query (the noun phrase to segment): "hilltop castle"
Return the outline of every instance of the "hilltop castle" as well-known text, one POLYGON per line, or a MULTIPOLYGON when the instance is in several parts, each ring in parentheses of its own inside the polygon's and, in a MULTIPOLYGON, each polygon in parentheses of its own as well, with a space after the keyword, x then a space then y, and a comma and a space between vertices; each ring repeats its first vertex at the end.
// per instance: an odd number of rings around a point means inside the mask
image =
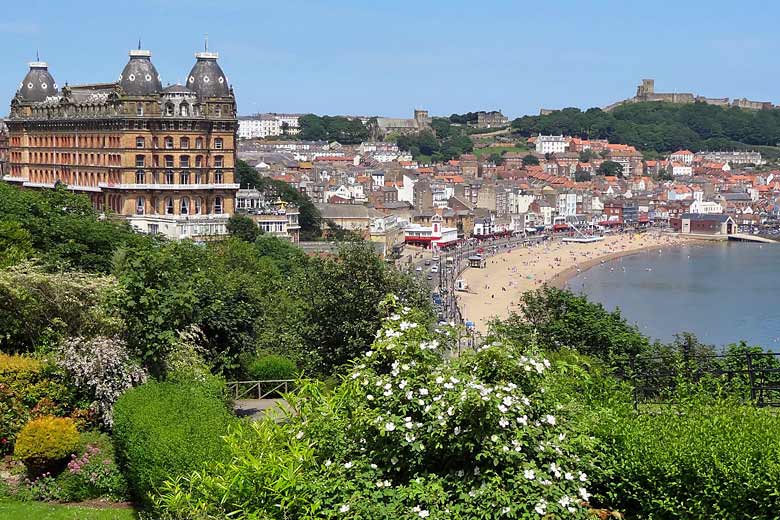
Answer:
POLYGON ((745 98, 730 100, 727 98, 709 98, 688 93, 659 93, 655 92, 654 79, 643 79, 641 85, 637 86, 637 91, 634 97, 616 102, 603 108, 606 111, 610 111, 619 106, 627 104, 643 102, 656 101, 682 104, 686 104, 698 102, 724 107, 737 107, 752 110, 766 110, 776 108, 771 102, 752 101, 745 98))

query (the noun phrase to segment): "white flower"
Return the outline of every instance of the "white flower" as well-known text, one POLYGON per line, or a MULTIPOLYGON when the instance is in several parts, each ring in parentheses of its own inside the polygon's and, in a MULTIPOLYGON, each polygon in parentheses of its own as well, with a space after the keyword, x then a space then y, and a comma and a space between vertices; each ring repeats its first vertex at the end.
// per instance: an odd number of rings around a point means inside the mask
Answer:
POLYGON ((374 400, 374 396, 371 394, 369 394, 366 396, 367 400, 372 401, 374 400))
POLYGON ((344 467, 347 469, 349 469, 353 466, 353 462, 349 461, 344 464, 344 467))
POLYGON ((461 431, 461 428, 458 426, 457 425, 454 429, 454 435, 459 435, 461 431))
POLYGON ((373 463, 369 465, 371 466, 370 467, 373 469, 377 469, 379 467, 375 464, 373 463))
POLYGON ((511 508, 509 507, 503 507, 501 511, 502 514, 508 514, 510 512, 511 508))
POLYGON ((502 413, 507 413, 508 409, 508 408, 501 404, 498 405, 498 410, 502 413))
POLYGON ((413 398, 413 392, 411 390, 406 392, 405 396, 407 399, 408 400, 412 400, 413 398))
POLYGON ((426 518, 430 515, 429 511, 425 510, 422 510, 418 512, 418 516, 421 518, 426 518))
POLYGON ((583 500, 588 501, 591 495, 592 494, 589 494, 585 488, 581 487, 578 490, 580 496, 583 500))
POLYGON ((327 459, 324 463, 325 467, 327 467, 331 466, 332 462, 330 459, 327 459))
POLYGON ((369 358, 373 356, 374 352, 375 351, 368 351, 365 353, 365 357, 369 358))
POLYGON ((341 513, 345 513, 349 511, 350 509, 350 508, 349 504, 344 504, 339 508, 339 512, 341 513))
POLYGON ((565 495, 558 501, 558 502, 562 508, 564 508, 568 507, 571 502, 571 498, 565 495))
POLYGON ((536 504, 536 505, 534 509, 538 514, 542 516, 546 514, 546 510, 547 504, 546 500, 542 499, 536 504))
POLYGON ((454 388, 454 385, 452 383, 446 382, 448 383, 444 383, 443 387, 449 390, 454 388))
POLYGON ((405 436, 405 440, 410 443, 414 441, 416 438, 413 434, 409 433, 406 433, 405 436))
POLYGON ((502 417, 499 421, 499 426, 503 428, 506 428, 510 423, 506 418, 502 417))
POLYGON ((565 472, 564 475, 565 480, 573 480, 574 478, 573 474, 569 472, 565 472))
POLYGON ((384 385, 384 389, 387 390, 391 389, 392 388, 392 384, 391 383, 387 383, 384 385))
POLYGON ((535 471, 530 469, 524 471, 524 477, 529 480, 534 480, 535 478, 535 471))
POLYGON ((420 388, 419 391, 420 395, 425 396, 429 394, 429 390, 426 388, 420 388))
POLYGON ((516 419, 519 424, 525 425, 524 426, 528 424, 527 416, 523 415, 524 416, 518 417, 516 419))
POLYGON ((435 381, 438 384, 440 384, 444 382, 444 378, 440 376, 436 378, 435 381))
POLYGON ((406 380, 402 380, 399 384, 399 389, 403 390, 407 385, 407 381, 406 380))
POLYGON ((403 331, 404 331, 412 329, 417 327, 417 323, 410 322, 406 321, 402 321, 399 326, 402 332, 403 331))
POLYGON ((396 428, 395 424, 392 422, 387 422, 385 425, 385 430, 389 432, 391 432, 395 430, 396 428))
POLYGON ((585 482, 587 481, 587 477, 586 473, 580 471, 579 473, 579 477, 578 477, 581 482, 585 482))
POLYGON ((303 438, 304 434, 304 432, 303 431, 299 431, 296 435, 295 438, 299 440, 303 438))
POLYGON ((462 469, 457 471, 457 476, 459 477, 463 477, 465 474, 464 469, 463 471, 462 469))
POLYGON ((392 457, 391 459, 391 463, 392 465, 396 465, 398 463, 398 459, 396 457, 392 457))
POLYGON ((548 424, 553 425, 557 424, 556 423, 556 420, 554 416, 548 414, 547 416, 546 414, 545 420, 548 424))

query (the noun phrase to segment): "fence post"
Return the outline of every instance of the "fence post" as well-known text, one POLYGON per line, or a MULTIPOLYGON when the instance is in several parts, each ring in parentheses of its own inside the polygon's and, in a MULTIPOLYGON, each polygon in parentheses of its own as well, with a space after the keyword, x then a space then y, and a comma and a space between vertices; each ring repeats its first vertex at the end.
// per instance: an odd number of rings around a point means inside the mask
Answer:
POLYGON ((749 378, 751 402, 756 404, 756 397, 755 374, 753 369, 752 360, 752 353, 747 351, 746 355, 746 359, 749 378))

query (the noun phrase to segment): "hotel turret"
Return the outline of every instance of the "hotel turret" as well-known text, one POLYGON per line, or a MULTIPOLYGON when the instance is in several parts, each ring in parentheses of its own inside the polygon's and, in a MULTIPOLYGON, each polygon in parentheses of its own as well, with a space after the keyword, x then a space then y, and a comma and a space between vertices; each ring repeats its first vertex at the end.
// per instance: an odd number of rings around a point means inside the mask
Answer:
POLYGON ((116 82, 58 86, 46 63, 39 61, 32 62, 11 103, 10 117, 6 121, 9 136, 8 164, 2 180, 29 188, 52 188, 61 183, 74 192, 87 194, 95 207, 109 215, 122 216, 142 232, 161 233, 172 238, 204 239, 226 233, 226 223, 233 210, 238 185, 234 179, 237 122, 235 96, 221 67, 216 52, 195 53, 196 61, 183 85, 164 86, 147 50, 138 49, 129 51, 129 59, 116 82))

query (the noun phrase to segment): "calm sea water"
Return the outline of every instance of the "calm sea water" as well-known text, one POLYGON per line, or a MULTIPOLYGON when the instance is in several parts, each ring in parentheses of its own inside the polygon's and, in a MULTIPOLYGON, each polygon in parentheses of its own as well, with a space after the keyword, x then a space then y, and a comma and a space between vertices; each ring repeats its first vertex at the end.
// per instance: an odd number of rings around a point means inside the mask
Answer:
POLYGON ((578 275, 568 282, 568 288, 603 304, 609 309, 619 308, 628 321, 637 324, 642 332, 652 338, 669 342, 677 332, 693 331, 703 342, 720 346, 743 339, 775 351, 780 351, 780 245, 727 242, 715 244, 691 245, 632 255, 601 264, 578 275))

